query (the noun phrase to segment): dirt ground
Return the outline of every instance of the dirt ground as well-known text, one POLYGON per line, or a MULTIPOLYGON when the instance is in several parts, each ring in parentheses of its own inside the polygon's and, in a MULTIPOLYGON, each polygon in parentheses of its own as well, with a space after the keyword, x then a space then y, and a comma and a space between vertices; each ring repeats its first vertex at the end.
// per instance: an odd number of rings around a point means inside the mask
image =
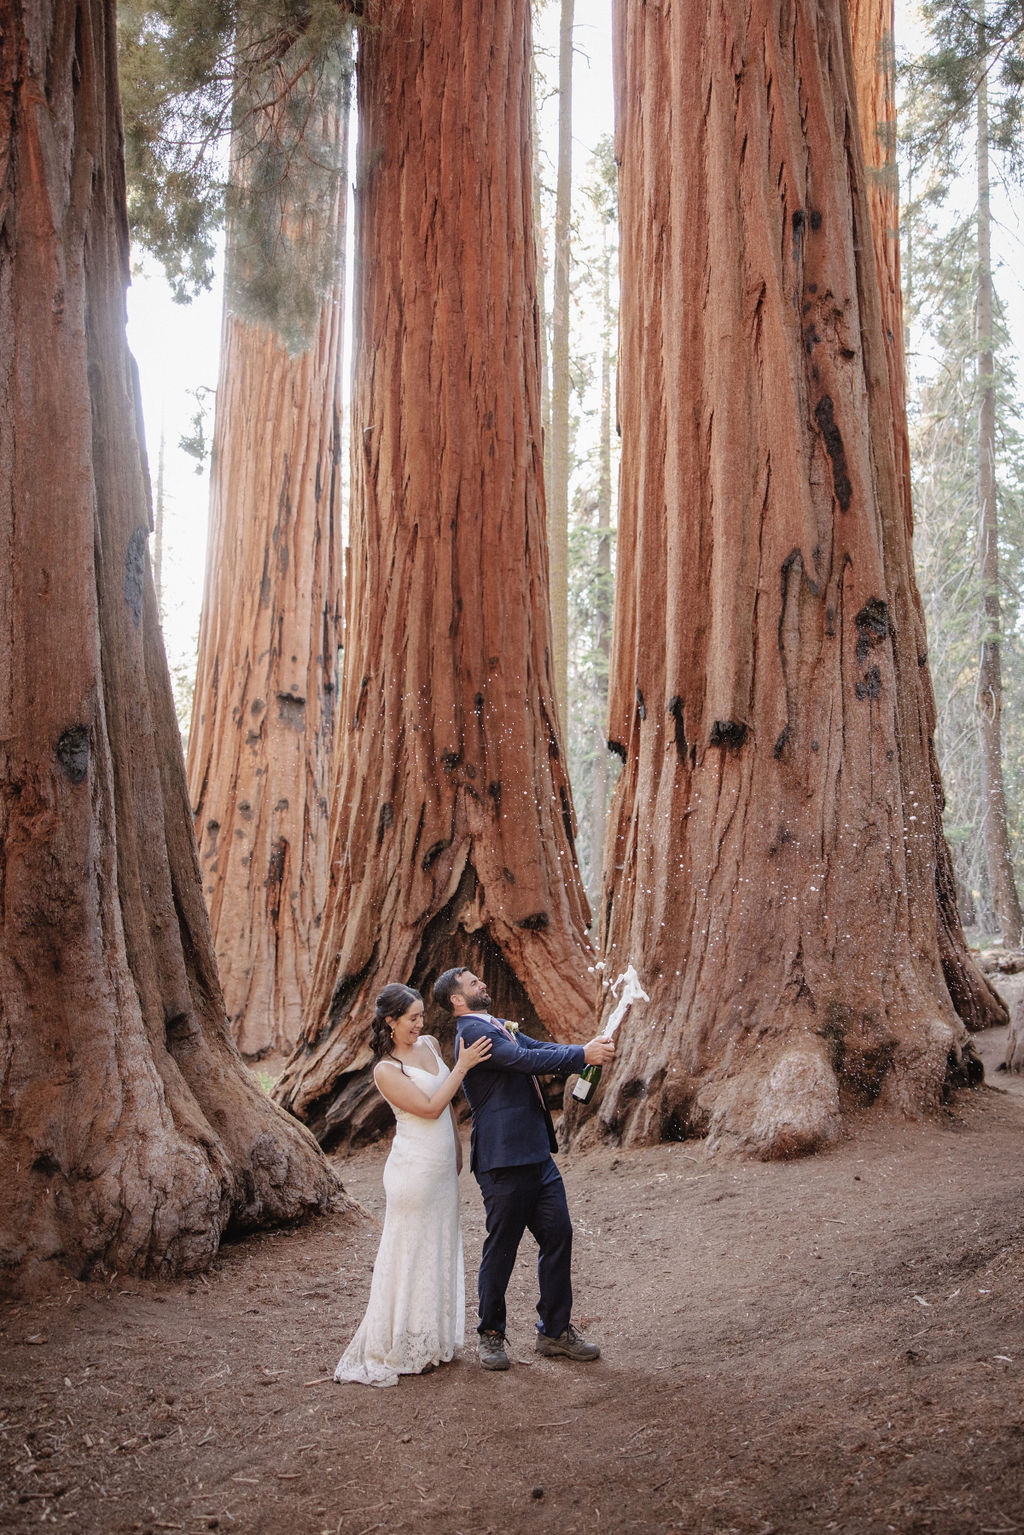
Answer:
MULTIPOLYGON (((23 1532, 51 1524, 83 1535, 210 1530, 279 1535, 353 1535, 420 1530, 443 1535, 698 1532, 1013 1535, 1024 1528, 1024 1245, 1021 1228, 1024 1083, 995 1074, 935 1122, 886 1128, 866 1120, 832 1153, 783 1165, 712 1164, 692 1142, 627 1154, 604 1150, 561 1158, 575 1221, 576 1319, 605 1351, 591 1366, 539 1359, 532 1351, 535 1267, 527 1238, 510 1291, 511 1371, 485 1374, 469 1345, 452 1365, 385 1390, 332 1384, 330 1375, 364 1308, 383 1206, 381 1174, 386 1148, 372 1148, 340 1164, 344 1184, 369 1213, 260 1235, 226 1248, 210 1273, 183 1283, 66 1284, 47 1300, 0 1309, 0 1528, 23 1532)), ((482 1235, 480 1195, 464 1172, 463 1211, 470 1296, 482 1235)), ((1004 1047, 998 1033, 981 1041, 991 1065, 1004 1047)))

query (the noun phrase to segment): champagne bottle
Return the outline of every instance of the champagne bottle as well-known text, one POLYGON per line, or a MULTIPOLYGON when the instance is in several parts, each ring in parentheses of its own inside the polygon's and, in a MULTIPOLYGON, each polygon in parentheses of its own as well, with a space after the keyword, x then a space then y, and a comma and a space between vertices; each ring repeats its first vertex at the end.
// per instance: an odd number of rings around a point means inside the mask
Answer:
POLYGON ((586 1065, 580 1073, 572 1092, 572 1098, 582 1103, 589 1102, 600 1081, 602 1073, 602 1065, 586 1065))

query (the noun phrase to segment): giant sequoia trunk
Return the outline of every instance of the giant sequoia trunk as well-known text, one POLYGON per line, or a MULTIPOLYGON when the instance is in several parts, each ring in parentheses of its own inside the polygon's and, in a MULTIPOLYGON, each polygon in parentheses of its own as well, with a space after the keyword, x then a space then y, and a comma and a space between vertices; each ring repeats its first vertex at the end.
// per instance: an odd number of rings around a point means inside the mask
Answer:
POLYGON ((895 415, 858 133, 845 0, 637 7, 620 0, 616 13, 623 292, 620 367, 623 460, 610 737, 625 761, 610 824, 603 918, 611 973, 634 961, 651 999, 623 1028, 619 1056, 598 1111, 607 1132, 630 1141, 708 1132, 710 1142, 769 1156, 811 1150, 835 1136, 844 1108, 879 1101, 908 1113, 924 1109, 972 1073, 972 1054, 943 977, 940 949, 929 700, 912 573, 908 522, 893 443, 895 415))
MULTIPOLYGON (((290 1050, 300 1033, 327 881, 327 796, 333 764, 341 617, 340 500, 340 380, 344 287, 343 259, 344 187, 330 210, 339 252, 335 279, 325 296, 310 348, 292 356, 273 330, 233 312, 228 271, 211 477, 211 519, 188 769, 204 882, 228 1016, 236 1041, 249 1058, 290 1050)), ((340 102, 326 134, 343 160, 347 114, 340 102)), ((238 260, 229 224, 228 265, 238 260)))
MULTIPOLYGON (((892 400, 892 436, 898 487, 909 537, 913 530, 910 447, 906 416, 906 385, 896 149, 894 0, 849 0, 853 66, 870 224, 881 305, 883 338, 892 400)), ((936 714, 930 674, 922 667, 920 679, 933 791, 932 819, 940 951, 946 983, 957 1012, 969 1029, 976 1030, 1006 1021, 1005 1006, 970 960, 957 907, 956 884, 951 855, 942 830, 944 795, 934 739, 936 714)), ((921 656, 927 653, 927 636, 923 605, 915 582, 911 595, 915 641, 921 656)))
POLYGON ((8 10, 0 67, 5 118, 0 167, 0 332, 5 337, 0 454, 5 501, 0 552, 0 888, 3 892, 3 943, 0 956, 0 1268, 12 1283, 56 1262, 84 1275, 100 1266, 170 1274, 208 1262, 224 1231, 324 1206, 335 1184, 309 1134, 264 1098, 228 1036, 199 875, 180 744, 147 555, 148 499, 136 380, 124 333, 128 251, 112 6, 104 0, 37 0, 8 10))
POLYGON ((356 355, 352 419, 354 478, 339 767, 332 809, 330 885, 307 1028, 278 1086, 281 1099, 326 1138, 364 1134, 385 1121, 367 1072, 373 995, 388 980, 426 986, 446 965, 467 964, 487 977, 497 1011, 560 1039, 580 1039, 591 1026, 586 905, 573 852, 573 811, 557 727, 549 660, 550 626, 544 534, 530 145, 528 0, 449 4, 437 0, 379 0, 368 8, 360 48, 356 355))

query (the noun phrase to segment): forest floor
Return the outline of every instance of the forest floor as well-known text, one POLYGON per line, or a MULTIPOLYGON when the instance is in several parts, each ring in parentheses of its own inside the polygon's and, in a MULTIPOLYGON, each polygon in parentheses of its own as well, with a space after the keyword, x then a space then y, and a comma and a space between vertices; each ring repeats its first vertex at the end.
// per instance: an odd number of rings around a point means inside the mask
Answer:
MULTIPOLYGON (((834 1151, 803 1161, 762 1165, 708 1162, 693 1142, 627 1153, 606 1149, 561 1158, 575 1223, 576 1320, 605 1352, 593 1365, 539 1359, 532 1350, 535 1281, 528 1237, 510 1288, 511 1371, 483 1373, 469 1344, 454 1363, 386 1390, 332 1384, 330 1375, 364 1308, 383 1206, 381 1146, 339 1164, 345 1186, 367 1212, 256 1235, 224 1249, 208 1274, 183 1282, 67 1283, 45 1299, 0 1308, 0 1529, 22 1532, 49 1525, 85 1535, 211 1530, 273 1535, 367 1535, 377 1531, 475 1535, 690 1532, 1013 1535, 1024 1529, 1024 1241, 1022 1237, 1024 1082, 991 1072, 988 1085, 962 1095, 937 1121, 891 1127, 864 1120, 834 1151)), ((483 1233, 479 1193, 467 1171, 461 1190, 470 1292, 483 1233)), ((1001 1031, 981 1038, 991 1068, 1003 1049, 1001 1031)))

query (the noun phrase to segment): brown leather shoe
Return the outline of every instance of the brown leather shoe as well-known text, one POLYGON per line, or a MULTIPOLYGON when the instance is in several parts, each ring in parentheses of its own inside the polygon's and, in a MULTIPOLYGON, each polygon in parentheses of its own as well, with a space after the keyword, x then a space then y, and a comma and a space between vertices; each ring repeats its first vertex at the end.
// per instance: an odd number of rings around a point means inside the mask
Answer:
POLYGON ((491 1331, 483 1331, 479 1332, 478 1352, 479 1362, 485 1370, 507 1370, 510 1366, 510 1362, 505 1350, 505 1335, 491 1331))
POLYGON ((566 1330, 557 1337, 551 1337, 538 1330, 535 1346, 536 1352, 547 1357, 564 1356, 576 1361, 591 1361, 600 1357, 600 1350, 598 1346, 588 1342, 580 1336, 570 1322, 566 1330))

